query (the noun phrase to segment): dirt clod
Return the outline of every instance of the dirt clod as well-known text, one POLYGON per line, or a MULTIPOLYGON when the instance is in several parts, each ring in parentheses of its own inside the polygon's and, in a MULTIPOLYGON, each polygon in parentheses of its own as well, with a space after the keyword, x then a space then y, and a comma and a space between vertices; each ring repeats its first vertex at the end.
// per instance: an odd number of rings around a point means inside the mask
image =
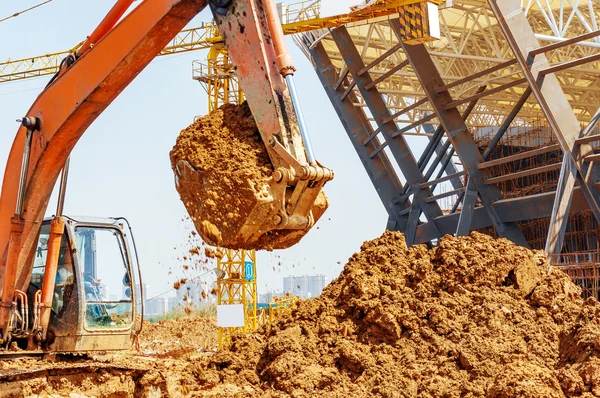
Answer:
POLYGON ((208 258, 214 258, 216 257, 216 253, 215 252, 212 248, 206 247, 205 250, 205 256, 208 258))
MULTIPOLYGON (((245 247, 244 242, 236 240, 238 231, 251 213, 261 192, 265 190, 266 182, 271 176, 273 169, 267 152, 247 103, 239 105, 227 104, 200 119, 181 132, 170 154, 171 163, 175 171, 180 160, 187 161, 197 172, 198 181, 191 183, 187 181, 180 181, 177 189, 202 238, 210 244, 236 248, 245 247)), ((260 249, 262 247, 246 247, 260 249)))

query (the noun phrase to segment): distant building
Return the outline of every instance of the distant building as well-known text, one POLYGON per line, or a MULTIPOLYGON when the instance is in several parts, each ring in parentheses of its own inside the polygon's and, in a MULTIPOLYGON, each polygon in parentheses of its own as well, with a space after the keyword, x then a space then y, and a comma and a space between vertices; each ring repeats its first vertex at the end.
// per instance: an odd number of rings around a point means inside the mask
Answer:
POLYGON ((283 278, 283 293, 289 293, 293 296, 298 296, 303 299, 316 297, 320 295, 327 283, 325 275, 306 275, 302 276, 288 276, 283 278))
POLYGON ((156 297, 158 298, 153 298, 145 302, 145 314, 149 316, 163 315, 169 312, 169 297, 156 297))
POLYGON ((272 302, 274 297, 280 297, 284 295, 284 293, 282 292, 277 292, 272 291, 259 295, 259 303, 264 303, 268 304, 268 303, 272 302))

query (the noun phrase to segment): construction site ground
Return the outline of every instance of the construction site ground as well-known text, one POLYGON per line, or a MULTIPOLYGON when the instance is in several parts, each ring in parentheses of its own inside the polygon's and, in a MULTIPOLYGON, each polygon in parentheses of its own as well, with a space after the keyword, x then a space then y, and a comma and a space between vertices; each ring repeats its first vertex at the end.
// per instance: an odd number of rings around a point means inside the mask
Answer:
POLYGON ((402 233, 385 232, 381 237, 364 243, 360 251, 351 257, 340 275, 316 299, 295 302, 287 315, 251 334, 235 337, 229 349, 217 350, 217 326, 212 316, 190 316, 145 325, 138 351, 99 354, 80 357, 2 361, 0 397, 54 396, 121 397, 418 397, 600 397, 600 304, 595 298, 581 299, 581 290, 560 270, 549 265, 543 253, 518 247, 510 242, 474 232, 467 237, 444 236, 437 247, 430 249, 422 245, 407 249, 402 233))
POLYGON ((185 396, 188 392, 186 386, 196 384, 189 370, 191 364, 201 357, 214 353, 217 348, 217 335, 216 318, 214 313, 200 314, 192 312, 188 315, 152 323, 146 321, 140 338, 139 350, 135 349, 123 352, 105 353, 90 353, 86 355, 60 355, 44 358, 22 358, 0 361, 0 397, 42 397, 53 396, 106 397, 185 396))

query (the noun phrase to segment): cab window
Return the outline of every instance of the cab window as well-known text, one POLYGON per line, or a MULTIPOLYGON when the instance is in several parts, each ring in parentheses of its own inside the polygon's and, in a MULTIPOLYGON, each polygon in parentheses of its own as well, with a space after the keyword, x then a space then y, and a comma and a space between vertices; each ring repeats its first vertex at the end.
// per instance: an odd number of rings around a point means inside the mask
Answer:
POLYGON ((127 255, 122 234, 119 230, 110 228, 76 227, 75 230, 81 264, 86 306, 85 322, 88 329, 116 329, 129 327, 133 320, 131 273, 128 266, 127 255))

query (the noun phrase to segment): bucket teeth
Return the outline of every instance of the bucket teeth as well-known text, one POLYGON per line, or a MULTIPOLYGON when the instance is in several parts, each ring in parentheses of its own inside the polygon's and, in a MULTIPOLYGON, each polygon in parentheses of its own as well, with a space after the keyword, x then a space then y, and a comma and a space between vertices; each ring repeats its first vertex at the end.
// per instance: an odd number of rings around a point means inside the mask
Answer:
POLYGON ((326 210, 328 205, 326 195, 319 189, 307 217, 286 213, 286 205, 294 188, 286 185, 285 179, 279 182, 271 177, 258 181, 249 178, 244 180, 231 180, 226 183, 229 192, 223 192, 223 177, 214 171, 198 171, 186 161, 180 159, 175 166, 176 188, 198 232, 204 241, 215 246, 237 249, 263 249, 270 250, 287 248, 299 242, 326 210))

